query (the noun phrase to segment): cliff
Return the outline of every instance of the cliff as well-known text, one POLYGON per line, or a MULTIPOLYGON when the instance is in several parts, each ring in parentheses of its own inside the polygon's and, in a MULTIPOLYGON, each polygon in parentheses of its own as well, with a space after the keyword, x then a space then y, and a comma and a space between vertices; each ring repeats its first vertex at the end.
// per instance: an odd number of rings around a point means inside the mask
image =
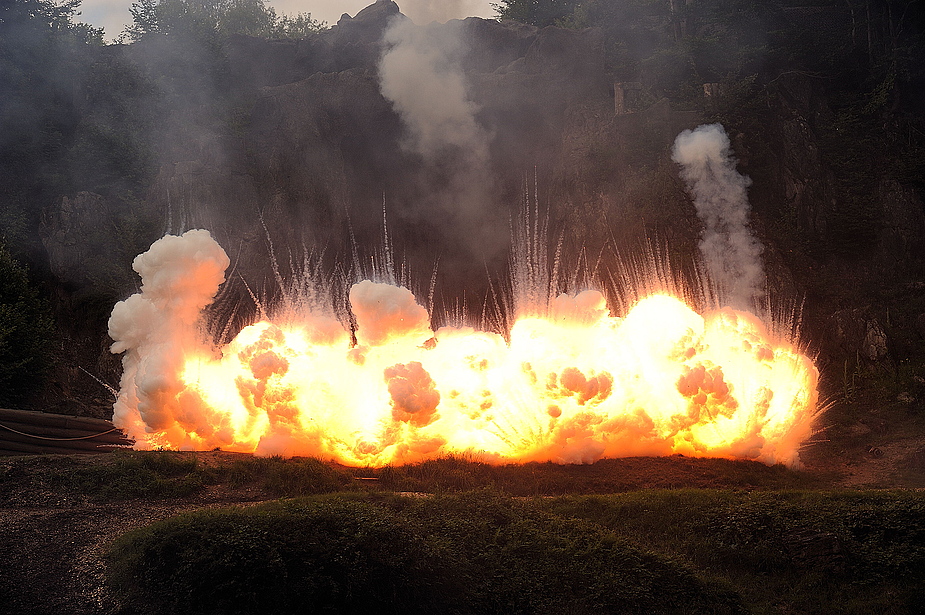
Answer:
MULTIPOLYGON (((212 47, 159 35, 108 50, 154 88, 148 102, 158 120, 150 133, 157 168, 141 202, 133 206, 139 245, 165 232, 208 227, 232 256, 236 273, 230 285, 248 302, 240 281, 265 298, 276 292, 269 246, 271 242, 283 277, 306 250, 322 253, 329 267, 372 258, 381 247, 383 206, 395 256, 423 286, 438 262, 437 312, 450 312, 458 300, 470 301, 477 312, 489 290, 486 269, 497 279, 505 265, 509 221, 526 198, 549 211, 551 237, 561 238, 566 267, 602 256, 605 268, 615 253, 633 254, 652 241, 683 269, 693 260, 701 228, 670 157, 670 146, 680 130, 722 120, 731 136, 741 172, 751 176, 752 225, 766 248, 763 254, 774 300, 783 306, 802 306, 803 334, 826 373, 838 375, 825 394, 838 394, 840 373, 880 373, 923 361, 925 298, 925 213, 920 186, 878 167, 852 176, 854 160, 875 155, 869 143, 847 141, 826 80, 798 71, 761 72, 733 83, 705 84, 700 95, 679 99, 656 87, 660 81, 644 70, 638 82, 619 80, 610 63, 604 30, 531 26, 473 18, 428 26, 385 43, 382 36, 401 16, 394 2, 380 1, 329 29, 301 40, 267 40, 235 35, 212 47), (407 108, 413 101, 386 97, 381 70, 384 54, 407 44, 428 59, 425 69, 463 80, 465 97, 455 102, 471 131, 461 141, 448 136, 435 151, 407 108), (842 141, 857 150, 838 158, 842 141)), ((42 230, 51 274, 70 293, 89 286, 93 255, 126 258, 94 245, 93 228, 126 228, 125 203, 114 196, 65 195, 43 215, 42 230)), ((886 395, 905 394, 921 406, 925 384, 908 373, 886 395)), ((425 108, 448 104, 441 93, 411 93, 425 108)), ((126 292, 128 258, 114 283, 126 292)))

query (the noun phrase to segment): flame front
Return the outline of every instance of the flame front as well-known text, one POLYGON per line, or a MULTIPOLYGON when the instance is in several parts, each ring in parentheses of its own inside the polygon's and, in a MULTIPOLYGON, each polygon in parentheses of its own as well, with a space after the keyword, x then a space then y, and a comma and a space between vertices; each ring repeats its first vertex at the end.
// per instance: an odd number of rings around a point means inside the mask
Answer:
POLYGON ((250 325, 218 352, 198 340, 188 319, 179 325, 171 310, 189 314, 168 282, 160 297, 152 285, 115 309, 110 325, 117 351, 126 351, 124 376, 114 421, 136 438, 140 447, 223 450, 289 455, 314 455, 351 465, 379 466, 467 452, 490 461, 588 463, 604 457, 675 454, 729 457, 799 465, 799 445, 810 436, 817 402, 817 372, 811 361, 786 340, 773 339, 764 324, 752 314, 727 308, 699 315, 676 297, 657 293, 638 301, 623 318, 611 315, 602 292, 594 290, 555 298, 541 316, 519 317, 506 336, 459 326, 431 330, 429 314, 406 288, 364 280, 352 286, 349 297, 356 323, 355 338, 332 315, 294 312, 250 325), (133 311, 121 306, 146 293, 152 307, 133 311), (153 317, 155 330, 138 333, 153 317))

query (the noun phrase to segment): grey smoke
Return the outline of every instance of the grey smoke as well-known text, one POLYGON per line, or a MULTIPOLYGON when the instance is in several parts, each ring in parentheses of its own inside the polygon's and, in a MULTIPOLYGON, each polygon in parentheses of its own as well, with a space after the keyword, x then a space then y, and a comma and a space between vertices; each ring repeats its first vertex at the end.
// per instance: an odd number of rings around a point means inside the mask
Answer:
POLYGON ((419 156, 430 179, 425 202, 417 204, 418 210, 432 220, 438 220, 459 235, 467 236, 474 253, 487 253, 497 247, 499 226, 490 212, 494 188, 494 179, 490 164, 490 134, 477 120, 478 105, 471 99, 466 75, 460 62, 466 52, 459 21, 444 25, 418 26, 404 16, 396 16, 383 36, 384 49, 379 64, 380 90, 400 116, 405 128, 403 149, 419 156))
POLYGON ((681 166, 681 175, 693 199, 698 216, 705 225, 699 246, 709 278, 716 287, 718 299, 735 307, 753 309, 764 290, 765 276, 761 259, 762 246, 752 233, 748 223, 750 209, 746 192, 752 181, 736 171, 728 137, 721 124, 701 125, 693 130, 685 130, 676 137, 672 152, 672 159, 681 166))

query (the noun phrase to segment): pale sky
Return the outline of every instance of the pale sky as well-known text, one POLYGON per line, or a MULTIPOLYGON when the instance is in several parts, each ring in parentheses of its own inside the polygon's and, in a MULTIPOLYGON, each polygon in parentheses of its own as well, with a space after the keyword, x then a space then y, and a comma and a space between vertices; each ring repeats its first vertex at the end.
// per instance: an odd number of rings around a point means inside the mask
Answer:
MULTIPOLYGON (((435 20, 443 22, 449 19, 473 16, 490 18, 496 16, 491 4, 497 0, 395 0, 403 12, 419 24, 435 20)), ((375 0, 267 0, 267 4, 272 7, 280 14, 310 13, 314 19, 327 22, 329 26, 334 25, 344 12, 353 16, 375 0)), ((82 14, 76 19, 98 27, 104 27, 106 40, 114 40, 132 20, 128 9, 134 0, 84 0, 78 9, 82 14)))

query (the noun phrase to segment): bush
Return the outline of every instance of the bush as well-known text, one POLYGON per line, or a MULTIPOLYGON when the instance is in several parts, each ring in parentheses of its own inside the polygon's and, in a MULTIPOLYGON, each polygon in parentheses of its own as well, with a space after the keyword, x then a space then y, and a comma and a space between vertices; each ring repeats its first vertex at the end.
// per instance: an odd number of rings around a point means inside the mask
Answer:
POLYGON ((448 581, 441 577, 441 567, 433 565, 434 551, 423 537, 412 530, 404 519, 382 506, 342 498, 283 503, 251 509, 232 509, 195 513, 167 520, 127 535, 116 542, 110 556, 111 579, 128 604, 139 612, 233 614, 237 613, 368 612, 436 612, 448 581))
POLYGON ((30 285, 25 269, 16 262, 4 246, 0 243, 0 404, 7 406, 16 406, 24 403, 30 395, 40 390, 51 359, 51 348, 53 336, 53 326, 49 308, 46 302, 40 298, 35 288, 30 285))
POLYGON ((173 498, 190 496, 197 492, 214 477, 200 467, 195 456, 172 452, 113 452, 113 463, 89 465, 74 472, 72 476, 62 475, 58 480, 68 480, 80 492, 90 494, 100 500, 120 500, 136 498, 173 498))
POLYGON ((223 461, 215 464, 200 463, 195 454, 170 451, 117 451, 112 454, 110 463, 93 464, 76 469, 66 467, 54 480, 80 493, 89 494, 100 501, 145 498, 164 499, 189 497, 201 493, 206 486, 223 484, 235 489, 250 486, 265 490, 269 495, 287 497, 335 492, 343 489, 353 481, 350 475, 314 458, 284 459, 280 457, 265 458, 249 456, 228 463, 223 461))
POLYGON ((402 498, 367 495, 317 497, 256 507, 195 513, 159 522, 119 538, 109 555, 110 579, 127 606, 142 611, 165 613, 366 612, 409 613, 740 613, 739 597, 730 590, 705 583, 679 562, 634 548, 593 524, 540 512, 532 505, 486 491, 448 497, 402 498))
POLYGON ((698 490, 644 491, 617 495, 572 497, 543 501, 543 507, 561 515, 573 515, 598 523, 635 542, 684 559, 706 573, 730 579, 751 604, 804 613, 917 612, 924 594, 920 581, 925 571, 925 504, 917 492, 823 492, 801 491, 757 492, 698 490))

